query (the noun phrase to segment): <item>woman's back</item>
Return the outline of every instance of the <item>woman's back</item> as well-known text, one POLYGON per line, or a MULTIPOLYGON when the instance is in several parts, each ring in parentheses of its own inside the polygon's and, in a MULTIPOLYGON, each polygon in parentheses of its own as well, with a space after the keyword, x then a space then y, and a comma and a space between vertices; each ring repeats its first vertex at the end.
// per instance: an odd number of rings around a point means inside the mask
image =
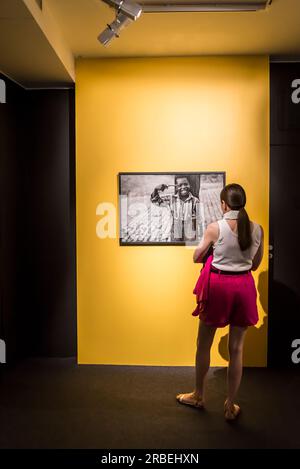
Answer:
POLYGON ((214 254, 213 257, 212 265, 220 270, 233 271, 243 271, 251 269, 253 259, 261 243, 261 233, 260 225, 255 222, 250 222, 250 226, 252 239, 252 245, 246 250, 242 251, 239 245, 237 227, 237 220, 223 218, 217 221, 219 234, 217 241, 213 245, 214 254))

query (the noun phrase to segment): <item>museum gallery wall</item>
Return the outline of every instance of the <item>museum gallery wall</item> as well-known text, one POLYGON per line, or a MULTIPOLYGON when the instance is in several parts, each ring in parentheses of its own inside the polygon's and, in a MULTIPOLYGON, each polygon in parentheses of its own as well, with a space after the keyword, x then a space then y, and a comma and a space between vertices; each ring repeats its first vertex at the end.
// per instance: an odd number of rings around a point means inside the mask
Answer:
MULTIPOLYGON (((164 237, 164 231, 137 231, 135 224, 126 233, 134 237, 123 239, 121 209, 121 195, 147 209, 144 214, 156 209, 160 196, 166 206, 165 217, 172 215, 169 201, 175 201, 180 184, 186 185, 195 199, 204 199, 199 187, 207 185, 222 187, 225 182, 238 182, 244 186, 248 195, 247 208, 250 218, 263 225, 267 253, 269 188, 269 72, 268 57, 204 57, 198 58, 101 59, 77 60, 76 99, 76 174, 78 358, 78 363, 132 365, 194 365, 198 320, 191 314, 195 307, 195 297, 192 292, 202 266, 192 262, 194 246, 192 240, 172 240, 172 230, 164 237)), ((268 260, 266 254, 262 266, 253 274, 258 287, 259 322, 247 335, 244 361, 246 366, 266 366, 267 332, 267 282, 258 280, 267 278, 268 260)), ((211 357, 212 366, 225 366, 228 359, 226 345, 228 331, 226 327, 217 331, 211 357)), ((213 200, 213 218, 220 218, 214 190, 208 194, 213 200)), ((209 221, 203 217, 202 227, 209 221)), ((172 228, 171 217, 167 226, 172 228)))

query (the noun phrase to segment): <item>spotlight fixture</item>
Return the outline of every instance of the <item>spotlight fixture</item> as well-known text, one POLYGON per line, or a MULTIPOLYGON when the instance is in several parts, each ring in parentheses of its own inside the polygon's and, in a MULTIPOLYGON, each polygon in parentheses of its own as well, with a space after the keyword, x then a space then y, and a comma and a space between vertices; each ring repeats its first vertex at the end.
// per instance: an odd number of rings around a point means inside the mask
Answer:
POLYGON ((98 36, 98 40, 104 45, 109 44, 115 37, 118 38, 119 36, 119 32, 126 26, 133 21, 137 20, 140 16, 142 12, 141 6, 136 3, 130 3, 124 0, 102 0, 110 6, 116 8, 116 18, 111 24, 107 24, 107 28, 98 36))
POLYGON ((121 29, 128 25, 131 21, 129 18, 121 13, 119 13, 116 17, 116 18, 112 23, 107 25, 107 27, 98 37, 98 39, 104 46, 108 44, 111 40, 115 38, 119 38, 119 33, 121 29))

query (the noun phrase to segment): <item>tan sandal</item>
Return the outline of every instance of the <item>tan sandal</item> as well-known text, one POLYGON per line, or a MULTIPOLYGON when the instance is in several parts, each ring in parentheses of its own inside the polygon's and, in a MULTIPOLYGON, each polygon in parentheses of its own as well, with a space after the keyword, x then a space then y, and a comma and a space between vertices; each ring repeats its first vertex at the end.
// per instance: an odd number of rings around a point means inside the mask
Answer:
POLYGON ((224 404, 224 415, 226 420, 229 421, 235 420, 241 412, 241 407, 236 404, 231 404, 229 407, 227 403, 227 402, 227 398, 224 404))
POLYGON ((180 403, 192 406, 197 408, 202 409, 204 408, 204 404, 203 399, 202 397, 198 398, 195 398, 191 400, 188 399, 188 397, 194 397, 194 392, 191 393, 179 394, 176 396, 177 401, 180 403))

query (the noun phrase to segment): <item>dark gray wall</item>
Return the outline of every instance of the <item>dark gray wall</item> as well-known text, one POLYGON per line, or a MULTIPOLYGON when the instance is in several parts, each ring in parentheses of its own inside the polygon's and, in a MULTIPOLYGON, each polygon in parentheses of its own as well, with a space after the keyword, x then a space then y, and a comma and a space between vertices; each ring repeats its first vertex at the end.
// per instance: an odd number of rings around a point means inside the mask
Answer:
POLYGON ((291 97, 294 89, 291 85, 295 79, 300 79, 300 63, 275 63, 270 66, 271 105, 270 118, 271 139, 270 158, 270 245, 274 248, 270 251, 269 276, 269 306, 268 329, 268 367, 300 367, 300 347, 291 347, 294 339, 300 339, 300 276, 299 272, 300 254, 298 247, 300 235, 300 194, 299 190, 300 172, 300 104, 293 103, 291 97), (299 352, 295 349, 299 348, 299 352))
MULTIPOLYGON (((18 354, 18 319, 17 296, 17 267, 18 263, 17 252, 17 231, 19 206, 18 191, 19 165, 19 159, 23 145, 20 131, 22 118, 21 113, 25 92, 21 87, 8 80, 5 80, 6 84, 7 104, 0 104, 0 338, 6 342, 7 348, 7 361, 11 360, 18 354)), ((0 78, 5 79, 1 74, 0 78)))
POLYGON ((1 255, 5 259, 1 264, 1 279, 5 278, 2 290, 2 301, 0 322, 7 345, 8 361, 25 356, 75 356, 77 352, 76 327, 76 265, 75 232, 75 167, 74 90, 24 90, 6 80, 11 90, 7 95, 7 103, 0 106, 1 118, 0 134, 1 138, 1 189, 4 194, 1 198, 1 226, 5 226, 1 239, 1 255))

